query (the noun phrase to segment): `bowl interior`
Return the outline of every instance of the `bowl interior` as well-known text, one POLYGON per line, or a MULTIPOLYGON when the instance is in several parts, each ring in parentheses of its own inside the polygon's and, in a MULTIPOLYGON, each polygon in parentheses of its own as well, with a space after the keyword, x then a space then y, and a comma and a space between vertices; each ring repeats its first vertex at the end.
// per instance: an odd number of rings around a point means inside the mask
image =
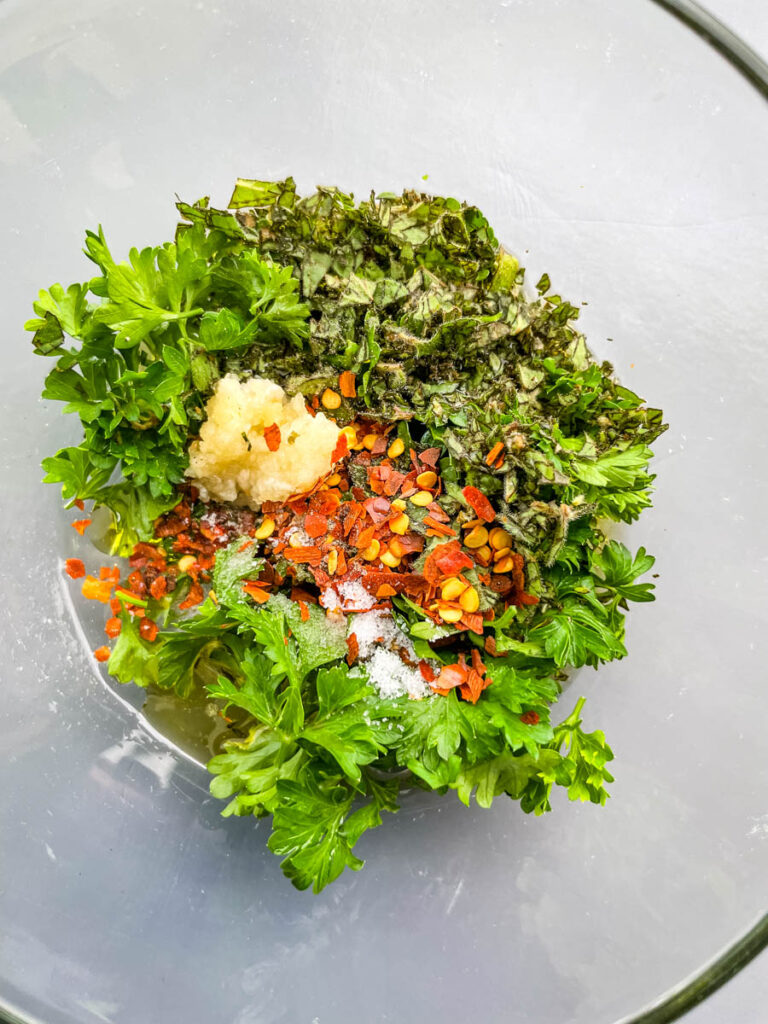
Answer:
POLYGON ((647 0, 450 2, 332 3, 122 4, 6 1, 0 10, 0 133, 6 243, 0 252, 6 338, 0 427, 5 537, 4 700, 0 709, 4 884, 0 899, 0 999, 50 1024, 190 1019, 236 1024, 307 1021, 425 1020, 594 1024, 636 1014, 732 942, 767 902, 764 726, 768 556, 764 297, 768 130, 764 102, 737 72, 682 24, 647 0), (101 628, 63 583, 61 565, 80 545, 53 490, 40 486, 39 460, 77 437, 77 425, 38 398, 45 369, 21 329, 37 287, 91 276, 79 249, 85 228, 102 222, 117 251, 171 237, 174 195, 225 202, 234 176, 277 177, 292 173, 304 190, 324 183, 364 192, 417 186, 476 202, 535 281, 545 268, 558 291, 582 307, 581 322, 594 353, 613 362, 622 381, 664 409, 671 430, 657 443, 655 507, 626 533, 657 556, 657 601, 629 615, 626 660, 575 677, 562 708, 584 693, 588 728, 603 727, 616 754, 612 798, 604 810, 560 800, 550 816, 534 820, 498 800, 489 812, 419 793, 360 846, 368 865, 317 897, 292 891, 266 847, 267 824, 220 818, 204 772, 144 725, 137 690, 108 688, 89 655, 101 628))

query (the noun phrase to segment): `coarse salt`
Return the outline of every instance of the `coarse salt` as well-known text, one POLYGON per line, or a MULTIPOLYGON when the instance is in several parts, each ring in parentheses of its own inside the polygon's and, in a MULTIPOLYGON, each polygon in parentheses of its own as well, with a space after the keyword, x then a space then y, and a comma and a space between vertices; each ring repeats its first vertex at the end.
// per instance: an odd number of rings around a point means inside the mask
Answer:
POLYGON ((338 593, 343 601, 343 607, 345 611, 359 611, 363 612, 372 608, 376 602, 374 597, 370 593, 358 580, 351 580, 341 583, 338 589, 338 593))
MULTIPOLYGON (((393 698, 405 695, 418 699, 435 695, 417 668, 407 664, 399 652, 404 652, 409 661, 418 662, 410 637, 401 630, 390 615, 383 611, 368 611, 350 616, 348 634, 354 633, 358 642, 360 663, 365 667, 369 681, 382 698, 393 698)), ((431 662, 431 667, 439 669, 435 662, 431 662)))

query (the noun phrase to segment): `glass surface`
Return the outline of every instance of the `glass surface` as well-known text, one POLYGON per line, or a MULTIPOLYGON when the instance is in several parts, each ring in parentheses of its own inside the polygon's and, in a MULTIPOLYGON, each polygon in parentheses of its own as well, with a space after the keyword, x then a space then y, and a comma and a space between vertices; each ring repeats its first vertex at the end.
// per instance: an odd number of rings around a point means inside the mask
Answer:
POLYGON ((343 1024, 364 1021, 606 1024, 638 1014, 734 943, 768 905, 765 729, 768 638, 768 518, 765 309, 768 131, 765 102, 737 71, 678 20, 646 0, 348 2, 119 4, 110 0, 5 0, 0 7, 0 179, 4 207, 0 275, 4 331, 0 425, 5 599, 2 605, 0 1001, 48 1024, 186 1021, 220 1024, 343 1024), (663 407, 672 429, 658 442, 656 504, 627 535, 657 555, 657 603, 631 610, 626 660, 576 676, 570 695, 587 695, 586 725, 604 728, 616 754, 614 794, 605 809, 558 801, 553 814, 538 820, 499 800, 489 812, 419 792, 359 846, 368 863, 317 897, 292 890, 265 845, 269 824, 220 818, 205 772, 144 726, 139 692, 107 687, 90 655, 101 629, 93 610, 72 606, 60 565, 82 549, 53 488, 40 486, 39 459, 77 437, 77 425, 38 397, 45 368, 21 329, 37 287, 91 276, 80 248, 84 229, 101 222, 116 251, 171 237, 174 196, 226 200, 234 176, 277 177, 290 172, 305 190, 320 182, 365 191, 420 186, 476 202, 535 279, 546 268, 558 292, 584 306, 581 322, 596 355, 612 360, 623 382, 663 407))

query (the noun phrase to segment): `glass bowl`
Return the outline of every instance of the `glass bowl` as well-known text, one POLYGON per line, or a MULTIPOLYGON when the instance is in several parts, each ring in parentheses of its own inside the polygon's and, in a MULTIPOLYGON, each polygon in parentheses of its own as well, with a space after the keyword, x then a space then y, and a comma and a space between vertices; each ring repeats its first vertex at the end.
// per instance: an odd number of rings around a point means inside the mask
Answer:
POLYGON ((2 436, 4 560, 3 642, 0 1002, 19 1018, 57 1024, 183 1020, 236 1024, 457 1021, 607 1024, 620 1020, 669 1020, 758 949, 766 936, 756 920, 768 903, 765 739, 768 559, 765 298, 768 132, 759 61, 710 25, 722 52, 706 44, 693 6, 673 3, 683 20, 647 0, 542 0, 253 3, 5 0, 0 9, 0 164, 4 188, 2 436), (627 534, 657 556, 657 601, 629 615, 627 660, 575 677, 570 689, 587 697, 586 727, 603 727, 616 754, 612 799, 604 809, 558 801, 553 814, 534 820, 500 800, 488 811, 419 793, 359 847, 368 865, 317 896, 292 890, 265 844, 269 824, 221 818, 204 770, 143 721, 139 691, 109 687, 90 654, 101 627, 70 597, 61 562, 81 550, 54 489, 40 485, 39 459, 77 437, 77 425, 39 397, 44 368, 21 328, 38 287, 91 275, 79 249, 85 228, 101 222, 117 251, 171 237, 174 194, 224 203, 235 176, 278 177, 291 173, 302 187, 333 183, 358 192, 418 187, 476 202, 534 280, 547 269, 558 292, 583 306, 581 322, 595 354, 613 362, 622 381, 664 409, 670 428, 657 445, 655 506, 627 534))

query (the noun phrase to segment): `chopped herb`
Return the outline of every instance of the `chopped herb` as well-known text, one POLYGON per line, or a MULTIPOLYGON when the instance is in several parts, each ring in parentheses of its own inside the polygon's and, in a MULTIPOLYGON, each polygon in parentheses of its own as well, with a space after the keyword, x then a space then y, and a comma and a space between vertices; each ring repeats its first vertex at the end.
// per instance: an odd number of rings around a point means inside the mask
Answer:
MULTIPOLYGON (((83 441, 44 460, 46 481, 60 483, 66 504, 105 506, 113 514, 113 551, 128 558, 128 571, 105 567, 96 578, 81 559, 67 559, 64 570, 89 598, 108 605, 107 644, 93 651, 118 681, 173 691, 180 700, 204 692, 229 726, 222 749, 210 762, 212 795, 228 800, 223 814, 272 816, 271 847, 295 886, 319 891, 347 868, 363 866, 353 850, 363 832, 395 810, 404 769, 414 784, 487 805, 504 793, 535 814, 549 810, 552 785, 565 787, 571 799, 605 803, 612 754, 601 731, 582 731, 583 698, 559 725, 550 716, 568 671, 624 657, 624 621, 628 603, 653 601, 652 557, 607 537, 606 521, 632 523, 652 501, 651 444, 665 428, 661 413, 615 379, 611 364, 595 362, 575 324, 580 310, 557 294, 544 273, 530 297, 517 259, 500 247, 486 218, 475 206, 414 191, 355 199, 333 187, 300 198, 290 177, 278 183, 239 178, 227 211, 211 208, 207 199, 177 205, 183 220, 172 243, 130 252, 127 262, 115 262, 101 230, 86 235, 86 252, 99 274, 85 283, 40 291, 30 323, 35 352, 55 360, 42 393, 81 418, 83 441), (232 503, 208 501, 186 479, 189 445, 197 438, 219 380, 232 373, 239 382, 255 375, 279 383, 298 404, 301 415, 334 419, 327 472, 310 490, 249 509, 242 489, 232 503)), ((298 440, 269 418, 239 434, 252 458, 288 459, 298 440)), ((226 457, 242 453, 237 425, 226 457)), ((72 524, 82 535, 92 520, 86 517, 72 524)))

